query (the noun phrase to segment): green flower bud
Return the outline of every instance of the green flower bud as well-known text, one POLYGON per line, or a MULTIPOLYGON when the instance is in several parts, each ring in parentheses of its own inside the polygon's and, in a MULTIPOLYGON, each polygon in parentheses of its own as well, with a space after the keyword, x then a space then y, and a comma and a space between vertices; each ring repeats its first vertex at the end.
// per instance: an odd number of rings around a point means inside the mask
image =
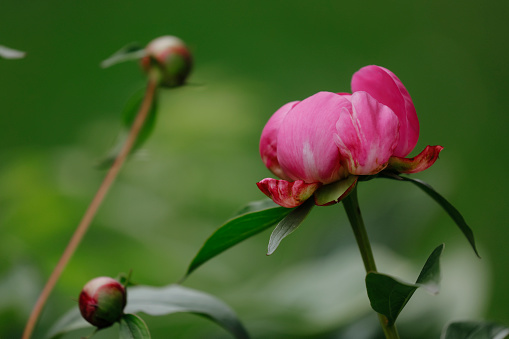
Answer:
POLYGON ((98 277, 88 282, 84 287, 79 296, 79 306, 81 314, 89 323, 99 328, 107 327, 118 321, 123 314, 123 311, 126 304, 126 292, 124 286, 114 279, 107 277, 98 277))
POLYGON ((172 36, 162 36, 151 41, 147 46, 145 50, 146 54, 141 60, 141 65, 145 72, 149 72, 155 69, 160 73, 160 85, 164 87, 175 87, 183 85, 191 70, 192 66, 192 57, 187 47, 179 38, 172 36))

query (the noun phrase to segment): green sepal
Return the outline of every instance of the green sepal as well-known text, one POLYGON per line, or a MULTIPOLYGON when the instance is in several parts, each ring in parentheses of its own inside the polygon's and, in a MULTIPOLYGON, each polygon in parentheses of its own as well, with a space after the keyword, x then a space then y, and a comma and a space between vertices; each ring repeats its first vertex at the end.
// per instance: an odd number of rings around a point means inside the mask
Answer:
POLYGON ((267 255, 271 255, 277 248, 282 240, 283 239, 295 231, 299 227, 311 210, 315 205, 313 199, 308 199, 305 203, 299 206, 294 209, 283 219, 278 223, 276 227, 273 231, 270 237, 268 248, 267 255))
POLYGON ((151 337, 149 330, 145 322, 139 316, 132 314, 124 314, 121 318, 119 324, 120 324, 119 337, 121 339, 150 339, 151 337))

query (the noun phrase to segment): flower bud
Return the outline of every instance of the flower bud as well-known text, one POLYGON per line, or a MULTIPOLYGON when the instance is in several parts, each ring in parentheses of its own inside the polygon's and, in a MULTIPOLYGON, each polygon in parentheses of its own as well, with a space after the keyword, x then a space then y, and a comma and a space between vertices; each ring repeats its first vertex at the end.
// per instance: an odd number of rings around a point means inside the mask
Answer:
POLYGON ((183 85, 192 68, 192 57, 187 47, 179 38, 172 36, 162 36, 151 41, 147 46, 145 50, 146 54, 141 60, 141 65, 146 73, 156 68, 160 73, 160 85, 164 87, 174 87, 183 85))
POLYGON ((79 296, 79 306, 81 314, 89 323, 99 328, 107 327, 119 320, 123 313, 123 310, 126 304, 126 292, 124 287, 117 281, 108 277, 98 277, 88 282, 84 287, 79 296))

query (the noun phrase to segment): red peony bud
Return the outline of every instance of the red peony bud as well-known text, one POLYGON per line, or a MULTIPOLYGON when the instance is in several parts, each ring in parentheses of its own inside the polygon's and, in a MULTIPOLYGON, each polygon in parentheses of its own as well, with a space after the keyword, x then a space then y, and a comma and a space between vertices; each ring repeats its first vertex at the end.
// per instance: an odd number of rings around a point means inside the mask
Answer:
POLYGON ((141 60, 141 67, 147 72, 155 68, 159 71, 161 76, 160 85, 164 87, 174 87, 183 85, 192 68, 192 57, 187 47, 179 38, 172 36, 162 36, 151 41, 147 46, 145 50, 146 54, 141 60))
POLYGON ((88 282, 84 287, 79 296, 79 304, 81 315, 91 324, 99 328, 107 327, 119 320, 123 313, 123 310, 126 304, 126 292, 124 287, 117 281, 108 277, 98 277, 88 282))

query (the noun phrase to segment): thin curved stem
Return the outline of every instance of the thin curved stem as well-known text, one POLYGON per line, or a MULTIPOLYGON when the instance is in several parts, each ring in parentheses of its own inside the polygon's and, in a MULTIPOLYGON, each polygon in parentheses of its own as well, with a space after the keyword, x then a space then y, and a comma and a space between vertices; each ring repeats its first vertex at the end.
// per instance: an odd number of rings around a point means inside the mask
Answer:
MULTIPOLYGON (((343 199, 343 204, 353 231, 359 248, 366 272, 366 273, 373 272, 377 272, 375 261, 364 223, 362 217, 357 196, 357 187, 355 187, 347 197, 343 199)), ((399 335, 395 324, 391 325, 388 325, 388 319, 383 315, 378 313, 379 320, 386 338, 389 339, 399 339, 399 335)))
POLYGON ((23 334, 22 339, 30 339, 40 314, 48 298, 66 266, 80 243, 103 200, 110 188, 132 148, 143 125, 147 117, 153 102, 156 89, 159 81, 156 74, 150 74, 144 99, 141 105, 138 113, 133 123, 126 141, 106 175, 103 181, 76 229, 52 273, 48 279, 34 307, 26 324, 23 334))

